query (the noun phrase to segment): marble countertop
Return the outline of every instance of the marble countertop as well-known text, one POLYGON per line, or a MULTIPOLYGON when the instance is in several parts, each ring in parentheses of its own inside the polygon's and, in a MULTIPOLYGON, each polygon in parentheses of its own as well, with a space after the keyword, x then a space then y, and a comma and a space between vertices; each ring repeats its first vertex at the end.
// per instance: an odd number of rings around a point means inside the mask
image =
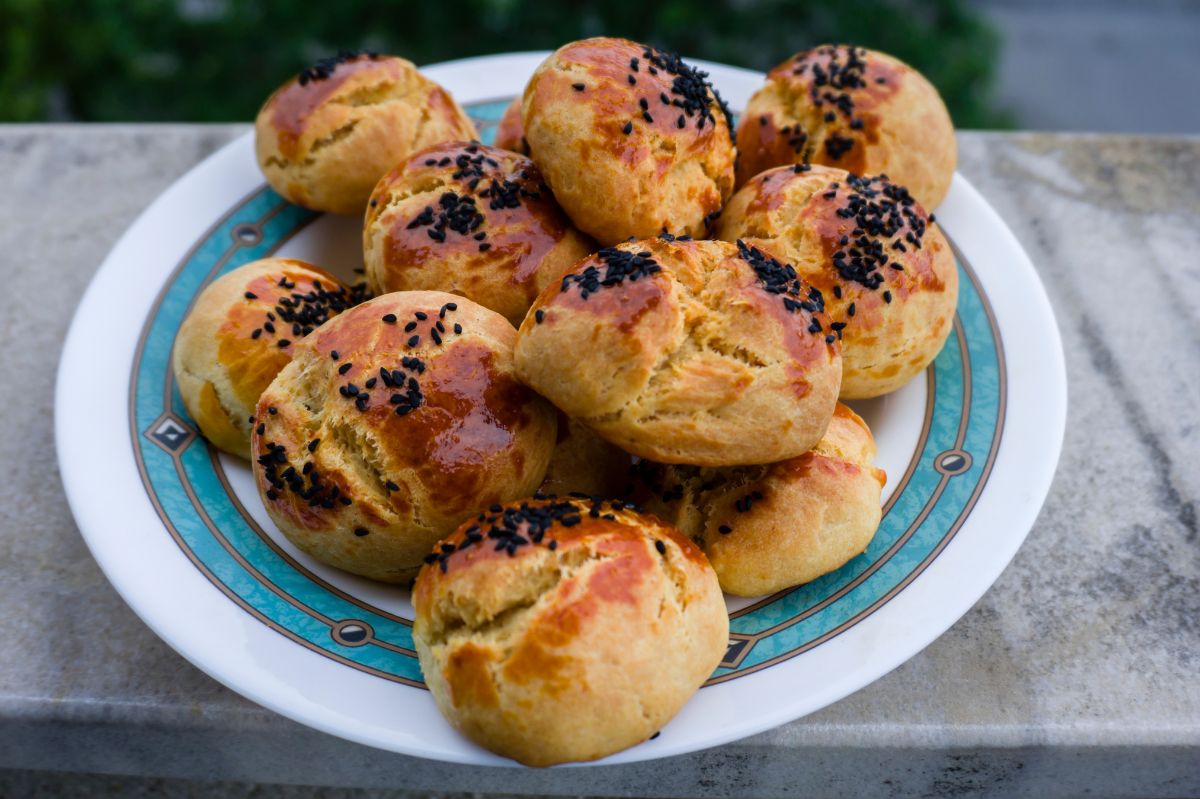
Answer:
POLYGON ((59 353, 75 305, 107 251, 135 216, 177 177, 245 128, 241 126, 0 126, 0 272, 7 289, 0 293, 0 464, 0 763, 0 767, 317 784, 542 794, 770 796, 813 792, 825 795, 1200 795, 1200 549, 1196 509, 1200 490, 1200 235, 1200 138, 963 133, 959 168, 993 204, 1029 252, 1049 292, 1063 335, 1071 390, 1063 456, 1049 498, 1026 543, 998 582, 963 619, 924 652, 868 688, 812 716, 735 744, 671 760, 627 766, 543 771, 454 767, 371 750, 298 726, 230 692, 177 656, 125 607, 86 551, 64 499, 53 450, 53 381, 59 353))

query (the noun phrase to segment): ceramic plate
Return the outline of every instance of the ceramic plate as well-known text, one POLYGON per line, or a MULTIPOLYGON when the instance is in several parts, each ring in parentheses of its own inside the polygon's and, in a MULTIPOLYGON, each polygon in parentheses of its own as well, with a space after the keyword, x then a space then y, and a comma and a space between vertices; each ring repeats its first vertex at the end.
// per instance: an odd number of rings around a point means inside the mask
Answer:
MULTIPOLYGON (((142 619, 183 656, 231 688, 285 716, 347 739, 412 755, 476 764, 508 763, 467 742, 443 721, 424 687, 412 644, 408 592, 342 574, 305 556, 280 535, 263 511, 246 464, 206 446, 178 398, 169 358, 177 329, 199 291, 214 278, 248 261, 272 255, 303 258, 348 277, 361 263, 360 220, 319 215, 288 204, 263 183, 248 133, 209 158, 164 192, 128 230, 98 271, 73 321, 60 367, 56 401, 57 448, 66 491, 79 527, 105 574, 142 619)), ((745 736, 808 714, 870 683, 918 652, 954 623, 996 579, 1029 531, 1051 482, 1064 431, 1066 387, 1060 340, 1045 294, 1030 261, 997 215, 965 179, 958 175, 937 216, 954 247, 960 271, 958 316, 947 344, 927 372, 886 398, 854 404, 876 433, 880 466, 888 472, 883 524, 865 554, 810 584, 751 601, 730 599, 731 634, 725 659, 700 691, 658 737, 603 762, 626 762, 693 751, 745 736)), ((544 54, 515 54, 448 63, 423 70, 451 91, 475 119, 487 143, 508 100, 519 93, 544 54)), ((760 73, 702 62, 734 110, 762 83, 760 73)))

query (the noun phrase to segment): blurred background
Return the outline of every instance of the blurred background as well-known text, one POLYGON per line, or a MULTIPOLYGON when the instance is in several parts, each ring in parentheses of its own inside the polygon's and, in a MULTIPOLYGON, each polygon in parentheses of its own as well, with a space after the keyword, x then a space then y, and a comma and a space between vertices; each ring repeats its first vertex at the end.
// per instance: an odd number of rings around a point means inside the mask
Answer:
POLYGON ((504 51, 550 49, 572 39, 601 34, 622 35, 698 57, 764 70, 799 50, 826 41, 851 42, 890 52, 917 67, 940 89, 959 127, 1186 133, 1200 132, 1200 0, 842 0, 838 3, 773 0, 603 0, 555 3, 544 0, 478 0, 435 1, 340 0, 328 3, 283 0, 0 0, 0 121, 249 121, 272 89, 310 62, 343 48, 395 52, 420 64, 504 51))

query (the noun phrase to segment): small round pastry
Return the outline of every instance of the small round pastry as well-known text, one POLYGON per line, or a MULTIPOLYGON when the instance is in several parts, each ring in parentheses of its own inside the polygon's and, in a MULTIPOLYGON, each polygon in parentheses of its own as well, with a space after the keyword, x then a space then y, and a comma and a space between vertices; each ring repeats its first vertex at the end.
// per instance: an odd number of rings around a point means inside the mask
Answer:
POLYGON ((935 208, 948 192, 958 158, 952 120, 937 90, 915 69, 884 53, 846 45, 825 45, 798 54, 769 71, 765 85, 752 96, 738 126, 738 186, 770 167, 796 163, 810 163, 839 167, 858 174, 886 174, 907 188, 926 208, 935 208))
POLYGON ((413 637, 426 683, 443 715, 467 737, 494 752, 533 767, 597 759, 647 740, 671 719, 719 665, 728 644, 728 616, 715 574, 698 548, 676 530, 620 501, 548 499, 515 502, 463 524, 430 555, 415 584, 413 637))
POLYGON ((667 234, 658 238, 621 244, 586 258, 539 296, 521 327, 516 348, 516 369, 521 380, 609 441, 632 454, 662 462, 718 466, 773 462, 805 453, 822 436, 833 410, 842 374, 839 342, 823 312, 823 295, 796 277, 795 270, 759 251, 722 242, 677 239, 667 234))
POLYGON ((593 249, 590 242, 577 231, 561 211, 532 161, 515 153, 471 142, 449 142, 418 152, 383 177, 372 194, 364 222, 363 247, 367 281, 380 294, 393 291, 438 290, 459 294, 505 316, 514 326, 519 325, 537 294, 593 249))
POLYGON ((512 151, 522 155, 529 155, 529 148, 525 140, 522 118, 522 97, 516 97, 507 107, 498 123, 494 143, 495 147, 512 151))
POLYGON ((632 461, 631 456, 598 436, 585 425, 558 411, 558 436, 540 492, 547 495, 564 495, 578 494, 601 497, 620 496, 628 484, 628 476, 632 461))
POLYGON ((528 147, 558 199, 577 227, 606 245, 667 231, 675 234, 701 236, 733 190, 735 152, 728 110, 702 72, 684 63, 677 55, 618 38, 592 38, 564 45, 539 66, 524 92, 522 118, 528 147))
POLYGON ((295 346, 292 360, 261 395, 252 445, 257 486, 269 515, 292 543, 316 559, 349 572, 386 582, 405 582, 414 577, 430 547, 477 508, 527 495, 541 483, 553 447, 556 423, 554 409, 514 379, 512 363, 513 328, 501 316, 463 298, 439 292, 397 292, 378 297, 340 315, 295 346))
POLYGON ((269 184, 287 200, 311 209, 342 214, 361 214, 375 183, 394 165, 416 151, 441 141, 475 138, 477 134, 470 119, 444 89, 421 75, 410 61, 389 55, 341 53, 305 70, 274 92, 259 112, 255 124, 257 160, 269 184))
POLYGON ((740 596, 760 596, 805 583, 837 569, 864 551, 876 533, 881 519, 880 498, 887 474, 874 466, 875 442, 864 420, 839 402, 825 435, 810 452, 793 459, 767 465, 720 469, 640 463, 636 471, 640 485, 634 496, 643 499, 646 510, 677 526, 706 552, 725 592, 740 596))
POLYGON ((759 247, 794 265, 802 277, 823 293, 826 311, 842 338, 842 399, 877 397, 895 390, 924 369, 938 355, 953 325, 958 295, 957 267, 950 246, 932 219, 903 187, 881 177, 859 177, 831 167, 779 167, 758 175, 738 191, 720 218, 717 237, 759 247))
POLYGON ((334 315, 367 299, 364 286, 348 287, 321 268, 299 260, 270 258, 248 263, 218 278, 200 293, 178 331, 173 350, 173 369, 182 401, 205 438, 224 452, 243 458, 250 458, 250 439, 256 402, 278 372, 289 363, 296 343, 334 315))

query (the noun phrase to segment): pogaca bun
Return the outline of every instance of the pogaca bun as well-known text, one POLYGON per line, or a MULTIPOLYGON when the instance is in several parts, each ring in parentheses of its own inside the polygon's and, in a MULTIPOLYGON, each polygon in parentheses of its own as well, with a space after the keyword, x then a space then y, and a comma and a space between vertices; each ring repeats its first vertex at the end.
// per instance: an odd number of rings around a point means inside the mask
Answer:
POLYGON ((497 125, 494 145, 499 148, 509 150, 522 155, 529 156, 529 149, 525 139, 522 118, 522 97, 516 97, 506 108, 497 125))
POLYGON ((880 498, 887 475, 873 465, 876 444, 865 422, 846 406, 839 404, 824 436, 812 450, 798 457, 767 465, 719 469, 658 465, 643 461, 636 467, 636 497, 648 511, 677 526, 706 552, 725 592, 740 596, 761 596, 808 582, 837 569, 866 549, 878 529, 881 517, 880 498))
POLYGON ((271 258, 244 264, 214 281, 199 294, 177 333, 173 351, 173 370, 182 401, 205 438, 222 451, 247 459, 250 455, 250 440, 258 398, 280 370, 288 364, 298 341, 330 318, 368 298, 364 287, 349 287, 319 267, 299 260, 271 258))
POLYGON ((317 63, 280 87, 261 108, 255 123, 257 160, 270 186, 289 201, 316 210, 344 214, 361 214, 376 182, 394 165, 416 151, 441 141, 474 139, 477 135, 472 122, 446 91, 420 74, 411 62, 394 56, 344 53, 317 63))
POLYGON ((559 411, 557 440, 540 491, 545 494, 562 496, 574 494, 606 497, 621 496, 627 485, 632 459, 630 455, 601 438, 584 424, 568 417, 559 411))
POLYGON ((366 214, 363 241, 367 282, 378 293, 412 290, 438 290, 459 294, 505 316, 514 326, 519 325, 537 294, 588 252, 592 246, 562 212, 533 161, 512 152, 471 142, 454 142, 437 145, 417 153, 387 174, 374 189, 366 214))
POLYGON ((541 483, 554 444, 556 419, 553 408, 515 380, 512 364, 513 328, 499 315, 465 299, 440 292, 401 292, 384 295, 340 315, 295 346, 292 360, 263 393, 256 412, 259 423, 252 440, 257 487, 271 519, 295 545, 317 559, 350 572, 386 582, 411 580, 431 546, 476 509, 529 494, 541 483))
POLYGON ((824 313, 822 293, 802 283, 792 268, 758 252, 717 241, 694 241, 665 236, 604 249, 582 261, 541 294, 520 329, 515 354, 519 378, 567 413, 626 451, 655 461, 717 466, 771 462, 803 454, 822 436, 833 411, 842 372, 837 337, 824 313))
POLYGON ((869 398, 892 392, 924 369, 939 353, 952 328, 957 303, 958 275, 952 251, 942 232, 904 187, 882 177, 862 177, 827 167, 781 167, 759 174, 736 193, 723 214, 716 233, 720 238, 760 248, 793 265, 806 281, 820 290, 825 300, 825 310, 842 336, 842 398, 869 398))
POLYGON ((795 163, 809 163, 839 167, 858 174, 886 174, 909 189, 926 208, 935 208, 946 196, 955 170, 957 154, 953 124, 938 91, 915 69, 884 53, 846 45, 822 46, 798 54, 769 71, 765 85, 750 98, 736 132, 739 152, 738 186, 768 168, 795 163))
POLYGON ((426 682, 442 714, 466 736, 494 752, 532 766, 598 759, 648 739, 670 720, 720 663, 728 641, 728 617, 717 579, 701 551, 675 529, 620 502, 543 499, 513 503, 463 524, 437 547, 415 584, 413 637, 426 682))
POLYGON ((564 45, 539 66, 526 88, 523 99, 523 124, 528 147, 559 201, 578 228, 605 245, 664 232, 701 236, 733 190, 735 152, 728 112, 702 72, 684 63, 678 56, 624 39, 592 38, 564 45))

